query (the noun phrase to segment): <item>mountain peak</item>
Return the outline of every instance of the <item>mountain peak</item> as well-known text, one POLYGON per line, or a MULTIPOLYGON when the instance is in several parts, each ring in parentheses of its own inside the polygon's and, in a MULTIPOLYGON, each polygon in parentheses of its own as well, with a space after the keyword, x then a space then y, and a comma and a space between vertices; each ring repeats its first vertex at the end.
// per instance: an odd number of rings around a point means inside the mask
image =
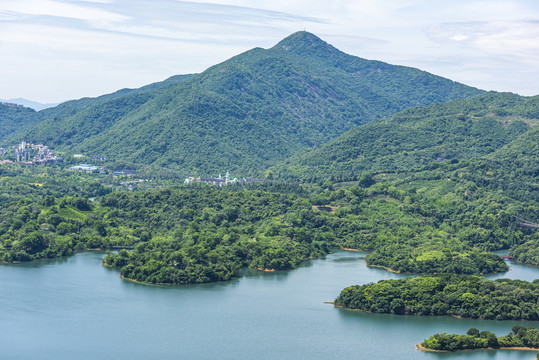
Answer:
POLYGON ((338 50, 315 35, 306 31, 300 31, 290 35, 275 45, 273 49, 289 51, 298 54, 318 54, 338 51, 338 50))

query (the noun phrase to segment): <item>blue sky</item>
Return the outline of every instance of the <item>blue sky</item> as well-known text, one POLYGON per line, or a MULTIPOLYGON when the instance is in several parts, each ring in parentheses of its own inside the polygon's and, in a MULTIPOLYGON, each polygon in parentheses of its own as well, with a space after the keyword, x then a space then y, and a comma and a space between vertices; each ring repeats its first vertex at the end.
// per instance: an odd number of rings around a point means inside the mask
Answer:
POLYGON ((306 29, 343 51, 360 57, 415 67, 486 90, 509 91, 524 95, 539 95, 539 2, 535 0, 459 0, 445 1, 419 0, 336 0, 332 1, 306 0, 209 0, 205 1, 143 0, 1 0, 0 8, 0 99, 22 97, 41 102, 57 102, 89 96, 96 96, 127 87, 134 88, 165 79, 172 75, 199 72, 232 56, 257 46, 268 48, 295 31, 306 29))

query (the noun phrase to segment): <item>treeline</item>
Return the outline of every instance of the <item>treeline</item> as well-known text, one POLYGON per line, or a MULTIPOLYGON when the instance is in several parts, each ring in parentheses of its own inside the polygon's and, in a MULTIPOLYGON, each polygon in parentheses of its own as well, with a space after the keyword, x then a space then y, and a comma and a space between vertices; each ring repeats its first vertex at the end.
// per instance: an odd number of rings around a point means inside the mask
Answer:
POLYGON ((498 348, 518 347, 535 348, 539 348, 539 331, 533 327, 527 328, 521 325, 512 326, 512 331, 505 336, 497 337, 494 333, 487 331, 480 331, 475 328, 470 328, 466 335, 450 334, 444 333, 436 334, 425 340, 420 344, 423 348, 428 350, 447 351, 468 350, 475 349, 498 348))
POLYGON ((396 280, 384 280, 374 284, 358 285, 345 288, 336 300, 335 304, 346 308, 381 313, 390 313, 404 315, 430 315, 435 316, 448 315, 466 318, 508 320, 539 320, 539 279, 531 282, 504 279, 490 280, 479 277, 451 274, 418 277, 396 280))

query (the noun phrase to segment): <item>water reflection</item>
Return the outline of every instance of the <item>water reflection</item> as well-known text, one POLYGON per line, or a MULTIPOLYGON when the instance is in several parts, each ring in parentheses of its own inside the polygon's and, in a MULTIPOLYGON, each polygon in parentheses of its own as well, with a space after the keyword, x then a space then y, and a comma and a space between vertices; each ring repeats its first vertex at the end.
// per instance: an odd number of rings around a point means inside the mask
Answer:
POLYGON ((38 260, 30 262, 25 262, 10 264, 0 263, 0 267, 4 266, 8 267, 33 268, 40 268, 44 266, 49 266, 60 265, 68 262, 72 257, 63 257, 59 258, 41 260, 38 260))
POLYGON ((335 259, 332 260, 332 261, 337 263, 342 262, 357 262, 359 258, 360 259, 365 259, 365 255, 366 257, 367 253, 360 253, 358 252, 356 256, 352 256, 342 257, 335 259))

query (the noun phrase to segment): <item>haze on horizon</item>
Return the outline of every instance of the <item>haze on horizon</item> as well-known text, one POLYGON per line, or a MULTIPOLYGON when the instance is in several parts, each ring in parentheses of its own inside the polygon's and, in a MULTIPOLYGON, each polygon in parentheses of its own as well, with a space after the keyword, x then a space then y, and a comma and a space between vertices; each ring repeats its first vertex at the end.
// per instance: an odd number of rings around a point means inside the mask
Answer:
POLYGON ((298 0, 294 1, 198 0, 187 1, 165 0, 3 0, 0 5, 0 99, 21 98, 47 103, 105 94, 127 87, 135 88, 179 74, 196 73, 254 47, 268 48, 295 31, 306 29, 343 51, 359 57, 414 67, 486 90, 507 91, 525 95, 539 95, 539 3, 533 0, 483 1, 458 0, 440 3, 423 0, 390 0, 382 2, 370 0, 339 0, 334 2, 298 0))

